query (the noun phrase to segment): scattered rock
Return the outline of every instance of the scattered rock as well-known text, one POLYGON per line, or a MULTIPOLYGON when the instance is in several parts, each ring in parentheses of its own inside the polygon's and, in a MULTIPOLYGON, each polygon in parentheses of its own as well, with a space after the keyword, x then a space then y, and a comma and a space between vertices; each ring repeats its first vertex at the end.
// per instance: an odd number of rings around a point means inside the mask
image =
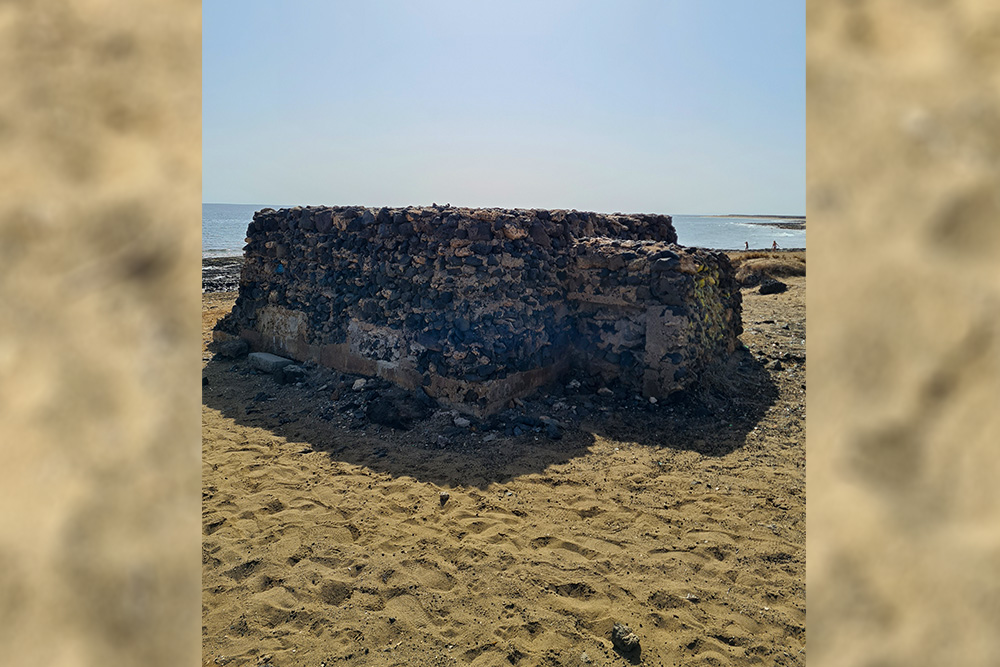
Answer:
POLYGON ((367 383, 366 379, 360 378, 353 383, 352 387, 353 391, 363 391, 367 383))
POLYGON ((471 422, 469 419, 462 417, 455 417, 453 422, 456 427, 463 428, 467 428, 471 426, 471 422))
POLYGON ((787 289, 787 285, 780 281, 770 278, 764 278, 761 283, 759 290, 759 294, 775 294, 785 292, 787 289))
POLYGON ((613 396, 614 392, 610 389, 607 387, 601 387, 597 392, 599 395, 604 396, 613 396))
POLYGON ((305 369, 300 366, 293 364, 288 365, 278 369, 271 374, 278 384, 291 384, 303 381, 306 375, 305 369))
POLYGON ((374 399, 368 406, 365 414, 369 421, 402 430, 409 430, 412 426, 413 422, 425 418, 428 411, 425 405, 413 395, 397 391, 374 399))
POLYGON ((611 634, 612 643, 617 648, 624 653, 630 653, 636 650, 640 647, 640 641, 637 635, 626 624, 616 623, 613 627, 611 634))
POLYGON ((442 491, 439 495, 439 501, 441 506, 444 506, 450 498, 450 494, 446 491, 442 491))

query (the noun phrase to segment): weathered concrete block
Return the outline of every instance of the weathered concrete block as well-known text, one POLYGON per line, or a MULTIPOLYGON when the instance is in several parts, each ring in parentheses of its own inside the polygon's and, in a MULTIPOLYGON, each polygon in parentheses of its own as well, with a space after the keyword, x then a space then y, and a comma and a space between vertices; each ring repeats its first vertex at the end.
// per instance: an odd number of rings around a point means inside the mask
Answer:
POLYGON ((249 364, 254 368, 267 373, 272 373, 294 362, 290 359, 265 352, 253 352, 248 355, 249 364))

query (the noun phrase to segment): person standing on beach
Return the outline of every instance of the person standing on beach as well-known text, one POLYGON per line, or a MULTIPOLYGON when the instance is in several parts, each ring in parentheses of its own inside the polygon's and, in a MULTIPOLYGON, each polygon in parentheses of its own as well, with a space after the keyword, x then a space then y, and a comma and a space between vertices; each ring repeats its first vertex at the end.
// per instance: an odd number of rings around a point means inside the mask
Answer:
POLYGON ((749 246, 748 241, 745 241, 745 250, 749 250, 749 246))
POLYGON ((776 250, 778 249, 778 245, 775 239, 772 243, 772 250, 776 250))

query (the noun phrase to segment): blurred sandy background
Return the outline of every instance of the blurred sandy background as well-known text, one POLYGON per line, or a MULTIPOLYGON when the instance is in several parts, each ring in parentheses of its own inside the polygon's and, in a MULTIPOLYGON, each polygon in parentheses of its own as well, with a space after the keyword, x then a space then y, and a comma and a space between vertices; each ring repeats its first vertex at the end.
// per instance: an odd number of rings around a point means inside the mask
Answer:
POLYGON ((808 216, 810 258, 808 416, 807 603, 810 665, 1000 665, 1000 633, 996 633, 1000 594, 1000 501, 997 494, 1000 390, 1000 264, 997 259, 1000 248, 1000 3, 974 0, 932 1, 879 0, 868 2, 810 2, 807 15, 808 216))
POLYGON ((200 3, 192 2, 127 3, 97 0, 0 2, 0 320, 0 634, 4 665, 194 665, 199 661, 200 563, 199 313, 200 223, 200 3))
MULTIPOLYGON (((0 642, 7 665, 196 665, 200 654, 199 467, 200 4, 186 0, 144 4, 93 0, 0 2, 0 179, 0 501, 0 642)), ((816 665, 991 665, 1000 662, 997 603, 1000 584, 1000 510, 996 490, 1000 365, 997 318, 1000 311, 998 163, 1000 156, 1000 5, 984 0, 810 2, 808 16, 809 245, 810 249, 808 619, 810 662, 816 665)))

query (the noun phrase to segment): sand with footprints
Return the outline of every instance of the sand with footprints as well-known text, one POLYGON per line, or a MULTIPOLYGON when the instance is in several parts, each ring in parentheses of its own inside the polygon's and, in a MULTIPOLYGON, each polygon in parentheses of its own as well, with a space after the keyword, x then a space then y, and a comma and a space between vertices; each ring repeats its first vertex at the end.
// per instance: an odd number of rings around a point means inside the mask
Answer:
MULTIPOLYGON (((212 326, 232 305, 235 294, 206 294, 203 300, 204 357, 203 448, 203 664, 342 665, 700 665, 805 664, 805 329, 805 277, 792 277, 786 293, 766 296, 744 289, 744 341, 749 351, 733 369, 735 395, 716 392, 653 406, 630 397, 582 396, 560 399, 577 407, 558 441, 531 430, 517 437, 470 427, 456 433, 453 415, 442 409, 405 431, 349 420, 333 409, 339 386, 354 379, 316 373, 299 387, 250 372, 245 360, 216 359, 208 349, 212 326), (638 653, 617 652, 610 637, 615 623, 626 623, 641 640, 638 653)), ((525 404, 525 410, 552 408, 545 396, 525 404)))

